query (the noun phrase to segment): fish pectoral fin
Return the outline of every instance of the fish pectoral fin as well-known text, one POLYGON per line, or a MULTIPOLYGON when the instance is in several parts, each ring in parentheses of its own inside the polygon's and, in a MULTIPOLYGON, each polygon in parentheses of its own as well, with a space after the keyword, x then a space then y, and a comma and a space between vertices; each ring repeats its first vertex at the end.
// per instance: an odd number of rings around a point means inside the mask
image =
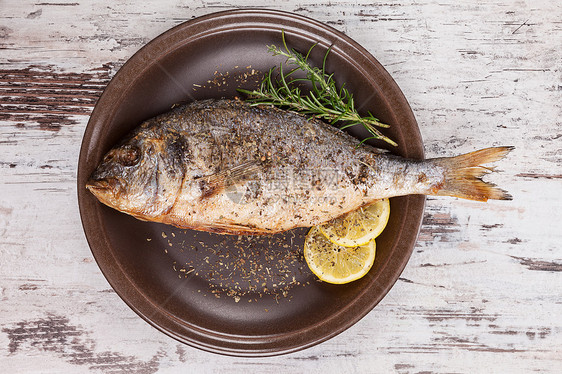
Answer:
POLYGON ((199 184, 202 192, 201 199, 208 198, 217 194, 223 191, 227 188, 248 180, 258 171, 261 164, 259 161, 250 161, 228 168, 223 169, 213 174, 197 178, 195 182, 199 184))
POLYGON ((226 186, 234 185, 252 178, 258 171, 261 165, 261 161, 249 161, 239 165, 226 169, 220 173, 226 174, 226 186))

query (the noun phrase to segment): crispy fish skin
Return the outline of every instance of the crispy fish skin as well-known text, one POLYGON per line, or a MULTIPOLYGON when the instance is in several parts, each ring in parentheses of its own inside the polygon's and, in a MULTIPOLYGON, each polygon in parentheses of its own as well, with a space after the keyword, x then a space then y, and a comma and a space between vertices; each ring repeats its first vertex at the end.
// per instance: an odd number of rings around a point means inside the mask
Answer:
POLYGON ((253 106, 238 100, 204 100, 177 107, 169 112, 145 121, 122 142, 107 153, 86 186, 102 203, 139 219, 170 224, 178 227, 232 234, 264 234, 280 232, 297 227, 308 227, 322 223, 382 198, 412 194, 447 195, 483 201, 490 199, 511 199, 507 193, 479 179, 490 169, 479 165, 501 159, 510 151, 511 147, 490 148, 455 157, 426 160, 412 160, 390 155, 367 145, 330 125, 295 113, 271 107, 253 106))

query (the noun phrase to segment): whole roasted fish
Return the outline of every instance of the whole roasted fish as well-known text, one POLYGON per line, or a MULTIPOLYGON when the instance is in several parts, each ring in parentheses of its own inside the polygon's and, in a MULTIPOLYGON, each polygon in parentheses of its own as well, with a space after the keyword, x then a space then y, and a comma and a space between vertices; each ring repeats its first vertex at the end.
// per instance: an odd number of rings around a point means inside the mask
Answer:
POLYGON ((253 106, 238 100, 205 100, 177 107, 167 113, 145 121, 117 146, 108 152, 86 186, 102 203, 142 220, 167 223, 178 227, 232 234, 259 234, 279 232, 297 227, 308 227, 322 223, 382 198, 411 194, 446 195, 484 201, 488 199, 511 199, 507 193, 480 179, 489 169, 480 165, 498 160, 510 151, 511 147, 490 148, 455 157, 424 160, 411 160, 391 155, 364 144, 343 132, 318 120, 309 119, 299 114, 270 107, 253 106))

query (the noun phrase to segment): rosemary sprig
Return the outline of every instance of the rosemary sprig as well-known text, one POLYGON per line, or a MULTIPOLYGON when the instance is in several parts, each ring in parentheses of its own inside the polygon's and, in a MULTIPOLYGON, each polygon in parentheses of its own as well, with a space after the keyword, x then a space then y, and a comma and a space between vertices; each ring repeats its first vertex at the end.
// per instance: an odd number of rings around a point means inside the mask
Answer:
POLYGON ((329 50, 324 57, 322 68, 312 66, 308 61, 311 52, 316 44, 311 47, 305 56, 294 50, 288 48, 283 34, 283 49, 273 45, 267 47, 269 52, 276 56, 280 55, 286 58, 285 64, 292 67, 289 72, 285 73, 282 62, 278 67, 271 68, 265 76, 257 90, 238 89, 247 96, 252 105, 272 105, 285 108, 321 119, 325 120, 343 129, 360 124, 372 135, 361 142, 373 139, 381 139, 394 146, 398 145, 379 131, 377 127, 386 128, 390 126, 382 123, 369 112, 366 116, 361 116, 355 108, 352 94, 343 85, 338 90, 333 74, 328 74, 325 68, 329 50), (299 77, 295 73, 300 71, 305 73, 305 78, 299 77), (302 90, 303 85, 311 86, 309 90, 302 90))

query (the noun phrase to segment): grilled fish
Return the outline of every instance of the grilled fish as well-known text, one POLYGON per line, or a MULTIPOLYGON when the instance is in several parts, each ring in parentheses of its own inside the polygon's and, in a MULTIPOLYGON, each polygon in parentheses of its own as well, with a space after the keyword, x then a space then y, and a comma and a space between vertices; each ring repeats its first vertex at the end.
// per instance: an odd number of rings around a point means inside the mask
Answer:
POLYGON ((171 224, 177 227, 231 234, 266 234, 320 224, 382 198, 412 194, 445 195, 483 201, 490 199, 511 199, 506 192, 480 179, 489 169, 480 165, 501 159, 513 148, 509 147, 489 148, 450 158, 415 160, 398 157, 364 144, 335 127, 293 112, 265 106, 251 106, 241 100, 200 100, 174 109, 144 122, 125 139, 107 153, 86 186, 102 203, 142 220, 171 224))

